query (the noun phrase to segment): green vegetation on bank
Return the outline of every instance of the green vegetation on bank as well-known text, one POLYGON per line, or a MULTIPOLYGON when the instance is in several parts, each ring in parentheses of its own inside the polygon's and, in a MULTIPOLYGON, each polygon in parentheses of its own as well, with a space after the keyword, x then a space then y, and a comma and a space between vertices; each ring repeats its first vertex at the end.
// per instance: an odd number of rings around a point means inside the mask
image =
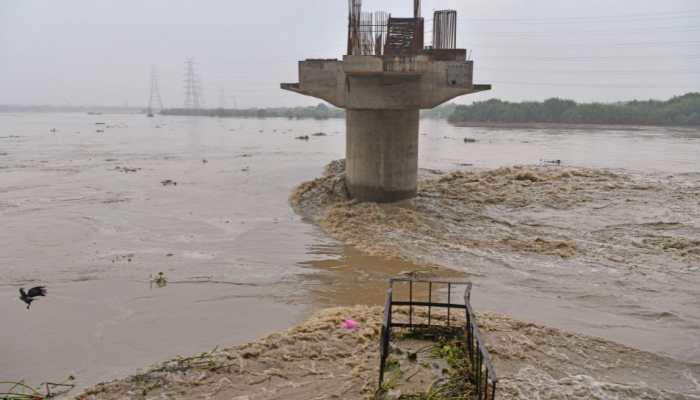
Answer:
MULTIPOLYGON (((166 115, 189 116, 227 117, 250 118, 278 118, 301 119, 320 119, 341 118, 345 118, 345 110, 327 105, 320 102, 317 106, 298 107, 284 108, 286 107, 270 108, 228 109, 188 109, 180 108, 163 110, 161 114, 166 115)), ((435 119, 447 119, 459 105, 450 103, 428 110, 421 110, 421 117, 435 119)))
POLYGON ((340 118, 345 116, 344 110, 320 103, 316 106, 300 107, 286 108, 288 107, 268 108, 230 109, 169 109, 163 110, 161 114, 166 115, 197 116, 222 117, 257 118, 278 118, 301 119, 319 119, 340 118))
MULTIPOLYGON (((690 93, 664 101, 654 100, 609 103, 577 103, 572 100, 554 98, 539 102, 511 102, 495 99, 464 105, 448 103, 432 109, 421 111, 421 117, 431 119, 446 119, 454 125, 509 123, 553 123, 576 124, 625 125, 692 126, 700 126, 700 93, 690 93)), ((317 106, 232 109, 194 109, 176 108, 162 110, 162 115, 251 118, 325 119, 345 118, 345 110, 328 105, 320 102, 317 106)), ((0 113, 9 112, 84 112, 97 114, 106 113, 142 113, 146 111, 138 108, 102 107, 69 107, 0 105, 0 113)))
POLYGON ((489 123, 548 123, 622 125, 700 126, 700 93, 689 93, 682 96, 672 98, 666 101, 649 100, 645 101, 633 101, 607 104, 599 103, 591 103, 579 104, 571 100, 554 98, 541 102, 529 102, 515 103, 494 99, 467 105, 457 106, 448 119, 452 124, 489 123))

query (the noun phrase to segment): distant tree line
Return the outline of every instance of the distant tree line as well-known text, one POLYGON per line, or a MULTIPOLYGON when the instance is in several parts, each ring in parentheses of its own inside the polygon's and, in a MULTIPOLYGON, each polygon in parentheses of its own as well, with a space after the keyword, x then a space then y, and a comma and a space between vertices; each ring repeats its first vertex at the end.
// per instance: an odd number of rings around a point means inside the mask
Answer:
MULTIPOLYGON (((345 111, 342 109, 328 106, 323 103, 321 103, 316 106, 300 107, 293 107, 234 109, 188 109, 180 108, 163 110, 160 114, 167 115, 194 116, 225 117, 262 118, 316 119, 345 118, 345 111)), ((435 119, 446 119, 454 112, 458 105, 454 103, 448 103, 429 110, 421 110, 421 117, 435 119)))
POLYGON ((160 114, 167 115, 194 116, 225 117, 254 118, 278 118, 301 119, 318 119, 341 118, 345 116, 344 110, 320 103, 316 106, 300 107, 257 108, 239 109, 165 109, 160 114))
POLYGON ((527 102, 515 103, 494 99, 476 103, 467 106, 463 105, 457 106, 447 121, 457 125, 467 123, 543 123, 648 125, 700 126, 700 93, 689 93, 666 101, 649 100, 645 101, 633 101, 607 104, 597 103, 591 103, 579 104, 571 100, 555 98, 549 99, 543 102, 527 102))
POLYGON ((447 103, 436 107, 432 109, 425 110, 421 110, 421 117, 431 119, 447 119, 453 114, 455 110, 459 105, 455 103, 447 103))

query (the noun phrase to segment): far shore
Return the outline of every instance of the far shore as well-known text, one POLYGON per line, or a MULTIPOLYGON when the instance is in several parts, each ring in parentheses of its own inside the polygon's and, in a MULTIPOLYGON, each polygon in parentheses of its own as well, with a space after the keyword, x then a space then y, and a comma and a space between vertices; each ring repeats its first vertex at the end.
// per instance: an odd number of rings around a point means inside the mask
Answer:
MULTIPOLYGON (((458 127, 475 127, 501 129, 564 129, 595 130, 613 130, 636 131, 655 129, 670 129, 689 132, 700 132, 700 127, 684 125, 649 125, 627 124, 586 124, 539 122, 449 122, 446 118, 427 115, 422 115, 421 120, 445 120, 448 124, 458 127)), ((146 115, 144 111, 136 108, 88 108, 16 107, 0 106, 0 114, 14 114, 18 113, 25 114, 37 113, 82 114, 86 113, 98 116, 102 115, 141 114, 146 115)), ((344 115, 333 115, 320 117, 306 116, 299 116, 289 117, 281 115, 269 115, 265 116, 251 115, 235 115, 231 116, 211 115, 207 114, 207 110, 200 110, 195 113, 188 113, 183 110, 165 110, 168 112, 156 115, 167 117, 200 117, 234 119, 274 119, 297 120, 321 120, 344 119, 344 115)), ((264 108, 259 110, 268 110, 264 108)))
POLYGON ((639 125, 629 125, 581 124, 559 123, 533 122, 512 123, 498 122, 465 122, 455 123, 449 122, 449 124, 458 127, 476 127, 506 129, 568 129, 591 130, 613 130, 636 131, 655 129, 672 129, 682 131, 689 131, 691 132, 700 131, 700 127, 680 126, 639 125))

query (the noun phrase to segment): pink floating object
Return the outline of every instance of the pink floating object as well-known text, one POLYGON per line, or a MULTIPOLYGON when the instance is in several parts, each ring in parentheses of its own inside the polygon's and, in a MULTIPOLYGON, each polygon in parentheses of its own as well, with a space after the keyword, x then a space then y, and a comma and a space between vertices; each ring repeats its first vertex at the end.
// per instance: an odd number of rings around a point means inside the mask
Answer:
POLYGON ((349 330, 353 330, 357 328, 359 324, 358 323, 357 321, 350 319, 346 319, 348 320, 344 320, 341 324, 341 328, 349 330))

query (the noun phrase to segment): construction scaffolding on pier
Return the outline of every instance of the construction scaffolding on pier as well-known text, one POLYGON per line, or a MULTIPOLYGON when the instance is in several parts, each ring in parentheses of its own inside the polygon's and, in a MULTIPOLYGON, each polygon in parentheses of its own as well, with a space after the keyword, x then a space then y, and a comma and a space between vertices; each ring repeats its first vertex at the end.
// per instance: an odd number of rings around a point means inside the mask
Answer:
POLYGON ((456 97, 491 89, 491 85, 477 85, 473 83, 473 61, 467 59, 467 50, 457 48, 457 13, 453 10, 440 10, 435 13, 433 24, 433 46, 425 46, 425 20, 422 16, 420 0, 412 0, 413 17, 397 18, 385 11, 363 11, 362 0, 349 0, 347 50, 342 59, 309 59, 299 62, 299 83, 282 83, 283 89, 325 100, 337 107, 346 109, 347 132, 346 161, 347 165, 346 184, 352 198, 363 201, 392 202, 414 197, 417 191, 419 110, 432 108, 456 97))

